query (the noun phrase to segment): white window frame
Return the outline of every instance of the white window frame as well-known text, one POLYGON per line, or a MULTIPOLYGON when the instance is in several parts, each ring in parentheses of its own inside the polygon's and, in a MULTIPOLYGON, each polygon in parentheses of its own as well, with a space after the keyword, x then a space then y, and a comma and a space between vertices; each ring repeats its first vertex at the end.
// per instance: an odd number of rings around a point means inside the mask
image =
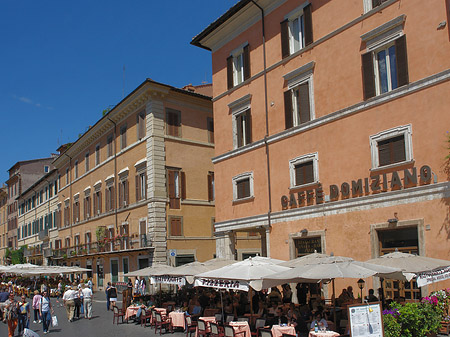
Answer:
POLYGON ((254 198, 254 183, 253 172, 246 172, 238 175, 232 178, 233 188, 233 201, 238 201, 247 200, 253 198, 254 198), (237 183, 248 178, 249 180, 250 195, 247 197, 238 199, 237 190, 237 183))
POLYGON ((290 188, 293 189, 301 187, 304 187, 317 184, 319 182, 318 159, 318 152, 315 152, 297 157, 289 161, 290 183, 290 188), (314 181, 306 184, 296 185, 295 172, 295 166, 304 163, 311 161, 313 162, 313 173, 314 181))
POLYGON ((299 120, 298 106, 296 98, 294 92, 299 86, 305 83, 308 83, 309 97, 310 116, 310 120, 315 120, 315 115, 314 92, 313 76, 315 65, 315 61, 311 61, 303 66, 283 76, 283 77, 287 83, 287 87, 291 92, 292 99, 293 119, 293 126, 297 126, 300 125, 299 120))
POLYGON ((78 161, 77 159, 74 163, 74 175, 75 177, 73 178, 77 179, 78 177, 78 161))
MULTIPOLYGON (((372 0, 363 0, 364 12, 365 13, 366 13, 368 12, 375 8, 372 6, 372 0)), ((374 7, 377 8, 378 8, 383 5, 383 4, 383 3, 379 5, 381 6, 374 7)), ((388 0, 385 2, 390 1, 388 0)))
POLYGON ((409 125, 400 126, 388 130, 382 131, 374 135, 370 135, 370 143, 371 155, 372 169, 385 169, 390 167, 394 167, 400 165, 413 161, 412 134, 412 124, 407 124, 409 125), (379 159, 378 142, 399 136, 404 135, 405 151, 405 161, 379 167, 379 159))
POLYGON ((50 166, 46 165, 44 167, 44 172, 47 173, 49 172, 49 167, 50 166))
POLYGON ((289 44, 289 50, 291 55, 304 48, 305 48, 305 43, 304 20, 303 13, 305 7, 309 5, 309 1, 306 1, 301 5, 296 8, 292 11, 285 15, 285 20, 288 20, 289 44), (294 22, 297 18, 300 25, 299 32, 299 40, 300 44, 299 49, 295 49, 295 43, 294 45, 295 40, 294 31, 294 22))
MULTIPOLYGON (((228 104, 229 109, 230 108, 232 116, 233 141, 233 148, 236 149, 238 148, 238 140, 237 119, 240 115, 244 113, 249 109, 251 109, 251 101, 252 95, 248 94, 228 104)), ((243 137, 243 146, 248 145, 245 141, 246 136, 245 133, 245 126, 243 125, 242 135, 243 137)))
POLYGON ((248 45, 248 41, 238 47, 231 52, 233 69, 233 86, 236 86, 243 82, 244 82, 244 47, 248 45), (240 71, 239 73, 238 69, 239 67, 240 71))

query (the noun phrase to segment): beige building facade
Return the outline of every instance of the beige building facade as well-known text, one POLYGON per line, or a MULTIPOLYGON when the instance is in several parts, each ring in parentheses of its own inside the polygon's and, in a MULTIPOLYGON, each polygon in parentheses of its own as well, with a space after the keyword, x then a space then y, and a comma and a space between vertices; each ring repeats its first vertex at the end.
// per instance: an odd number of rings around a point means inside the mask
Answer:
POLYGON ((6 265, 5 254, 7 246, 7 202, 8 196, 6 187, 1 187, 0 190, 0 264, 6 265))
POLYGON ((58 203, 62 220, 58 229, 59 238, 53 244, 52 260, 59 264, 78 265, 92 270, 88 276, 93 276, 95 287, 102 288, 109 281, 125 281, 124 274, 157 263, 165 263, 176 265, 195 260, 203 261, 215 257, 215 241, 213 236, 214 208, 214 177, 211 159, 214 149, 214 132, 212 121, 212 105, 210 97, 196 93, 193 86, 185 90, 152 81, 146 80, 103 117, 56 159, 53 163, 58 171, 58 203))

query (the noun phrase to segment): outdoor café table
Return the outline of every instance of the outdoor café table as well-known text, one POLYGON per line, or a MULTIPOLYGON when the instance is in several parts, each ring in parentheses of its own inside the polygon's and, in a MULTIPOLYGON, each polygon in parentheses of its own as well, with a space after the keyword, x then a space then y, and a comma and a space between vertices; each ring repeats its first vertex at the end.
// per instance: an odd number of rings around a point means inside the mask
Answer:
POLYGON ((155 311, 161 314, 161 316, 166 316, 167 314, 167 309, 165 308, 154 308, 155 311))
POLYGON ((135 316, 139 308, 139 306, 130 306, 128 307, 127 307, 125 315, 125 320, 128 320, 130 317, 135 316))
POLYGON ((184 329, 185 329, 185 317, 183 312, 177 312, 173 311, 169 313, 169 317, 171 318, 172 326, 175 327, 180 327, 184 329))
POLYGON ((282 337, 283 334, 296 335, 295 329, 294 326, 287 326, 273 325, 271 330, 272 334, 273 337, 282 337))
POLYGON ((323 332, 319 331, 319 332, 310 331, 309 333, 309 337, 331 337, 340 336, 340 334, 336 332, 332 331, 327 331, 323 332))
POLYGON ((243 315, 245 316, 243 317, 248 317, 250 321, 250 324, 254 325, 256 321, 256 319, 260 318, 260 315, 256 314, 253 314, 247 313, 243 315))
POLYGON ((228 324, 233 327, 235 334, 237 334, 244 331, 244 336, 240 335, 237 337, 251 337, 251 332, 249 324, 245 321, 233 321, 228 324))

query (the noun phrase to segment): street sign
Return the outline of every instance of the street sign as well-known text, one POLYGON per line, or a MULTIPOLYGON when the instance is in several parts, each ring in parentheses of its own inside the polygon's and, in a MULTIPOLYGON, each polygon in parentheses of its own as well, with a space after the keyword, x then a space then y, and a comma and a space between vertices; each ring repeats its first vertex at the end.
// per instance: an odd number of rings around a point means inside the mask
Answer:
POLYGON ((169 252, 169 256, 174 257, 178 256, 177 255, 177 253, 176 249, 170 249, 169 252))

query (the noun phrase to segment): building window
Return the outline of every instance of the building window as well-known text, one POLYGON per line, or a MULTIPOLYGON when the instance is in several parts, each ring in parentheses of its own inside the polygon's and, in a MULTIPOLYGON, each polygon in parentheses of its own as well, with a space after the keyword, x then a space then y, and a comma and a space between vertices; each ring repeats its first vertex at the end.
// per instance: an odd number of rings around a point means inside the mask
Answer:
POLYGON ((234 139, 235 147, 238 148, 250 144, 252 140, 251 133, 251 110, 250 108, 238 113, 233 115, 234 119, 234 139))
POLYGON ((89 255, 91 249, 91 245, 92 241, 91 234, 92 233, 89 232, 85 233, 85 239, 86 251, 89 255))
POLYGON ((108 158, 112 156, 113 154, 113 136, 112 134, 107 137, 107 156, 108 158))
POLYGON ((208 178, 207 182, 208 186, 208 201, 214 201, 215 199, 215 185, 214 176, 214 172, 208 172, 208 178))
POLYGON ((94 201, 93 199, 94 205, 94 215, 98 215, 97 216, 101 214, 102 203, 101 198, 101 192, 100 190, 96 190, 94 193, 94 201))
POLYGON ((95 152, 95 164, 96 166, 100 164, 100 145, 98 145, 100 144, 96 145, 95 152))
POLYGON ((130 248, 129 245, 129 225, 127 224, 123 224, 119 227, 120 233, 120 240, 121 250, 125 250, 130 248))
POLYGON ((136 201, 145 200, 147 197, 147 176, 146 172, 140 172, 142 173, 138 173, 135 177, 136 189, 136 201))
POLYGON ((384 167, 389 165, 412 161, 413 160, 412 149, 412 128, 410 124, 405 126, 402 126, 392 129, 384 131, 370 137, 371 154, 372 162, 372 168, 384 167))
POLYGON ((249 172, 250 173, 244 173, 239 175, 235 177, 233 177, 233 200, 235 201, 239 200, 246 199, 253 197, 253 173, 249 172))
POLYGON ((137 114, 137 139, 139 140, 143 139, 146 135, 146 115, 145 110, 137 114))
POLYGON ((127 207, 129 204, 129 187, 128 180, 124 179, 126 180, 121 180, 118 187, 119 189, 119 208, 127 207))
POLYGON ((175 209, 180 209, 180 199, 186 199, 186 180, 185 173, 179 169, 168 169, 167 171, 169 203, 169 207, 175 209))
POLYGON ((88 151, 85 155, 85 172, 88 172, 89 170, 89 153, 88 151))
POLYGON ((182 226, 183 218, 181 217, 175 217, 169 216, 169 235, 172 236, 183 236, 183 224, 182 226))
POLYGON ((367 53, 362 55, 362 65, 364 98, 365 100, 370 98, 390 91, 409 83, 406 41, 406 37, 403 33, 403 26, 406 16, 402 15, 371 31, 361 36, 362 41, 366 43, 367 53))
POLYGON ((86 220, 90 218, 92 214, 91 209, 91 199, 90 195, 87 195, 84 199, 84 219, 86 220))
POLYGON ((121 150, 125 149, 127 146, 127 136, 126 138, 127 127, 126 125, 122 125, 120 129, 120 140, 121 150))
POLYGON ((106 212, 113 210, 115 208, 114 205, 114 186, 112 185, 110 186, 108 186, 105 190, 105 208, 106 212))
POLYGON ((78 200, 73 203, 73 223, 76 223, 80 221, 80 207, 79 202, 78 200))
POLYGON ((210 143, 214 143, 214 125, 213 118, 208 117, 207 120, 207 124, 208 138, 208 142, 210 143))
POLYGON ((238 85, 246 80, 250 78, 250 63, 249 46, 247 43, 245 46, 241 46, 231 52, 231 55, 227 59, 227 76, 228 90, 238 85))
POLYGON ((295 158, 295 159, 290 160, 289 164, 290 172, 290 187, 292 188, 313 183, 317 183, 319 181, 318 176, 318 153, 314 153, 295 158))
POLYGON ((78 177, 78 160, 76 160, 74 164, 74 174, 76 180, 78 177))
POLYGON ((379 6, 385 2, 389 1, 387 0, 364 0, 364 11, 365 13, 379 6))
POLYGON ((65 241, 65 247, 68 248, 70 247, 70 238, 66 238, 65 241))
POLYGON ((304 48, 313 42, 312 23, 311 4, 307 2, 305 3, 293 11, 286 15, 285 20, 281 22, 281 37, 282 57, 284 58, 304 48))
POLYGON ((181 137, 181 111, 170 109, 166 109, 166 134, 171 136, 180 137, 181 137))
POLYGON ((69 226, 70 224, 70 206, 66 205, 68 206, 65 206, 64 211, 64 226, 69 226))
POLYGON ((66 174, 65 172, 66 181, 66 185, 70 184, 69 183, 69 168, 66 168, 66 174))
POLYGON ((49 166, 44 166, 44 172, 47 173, 49 172, 49 166))

